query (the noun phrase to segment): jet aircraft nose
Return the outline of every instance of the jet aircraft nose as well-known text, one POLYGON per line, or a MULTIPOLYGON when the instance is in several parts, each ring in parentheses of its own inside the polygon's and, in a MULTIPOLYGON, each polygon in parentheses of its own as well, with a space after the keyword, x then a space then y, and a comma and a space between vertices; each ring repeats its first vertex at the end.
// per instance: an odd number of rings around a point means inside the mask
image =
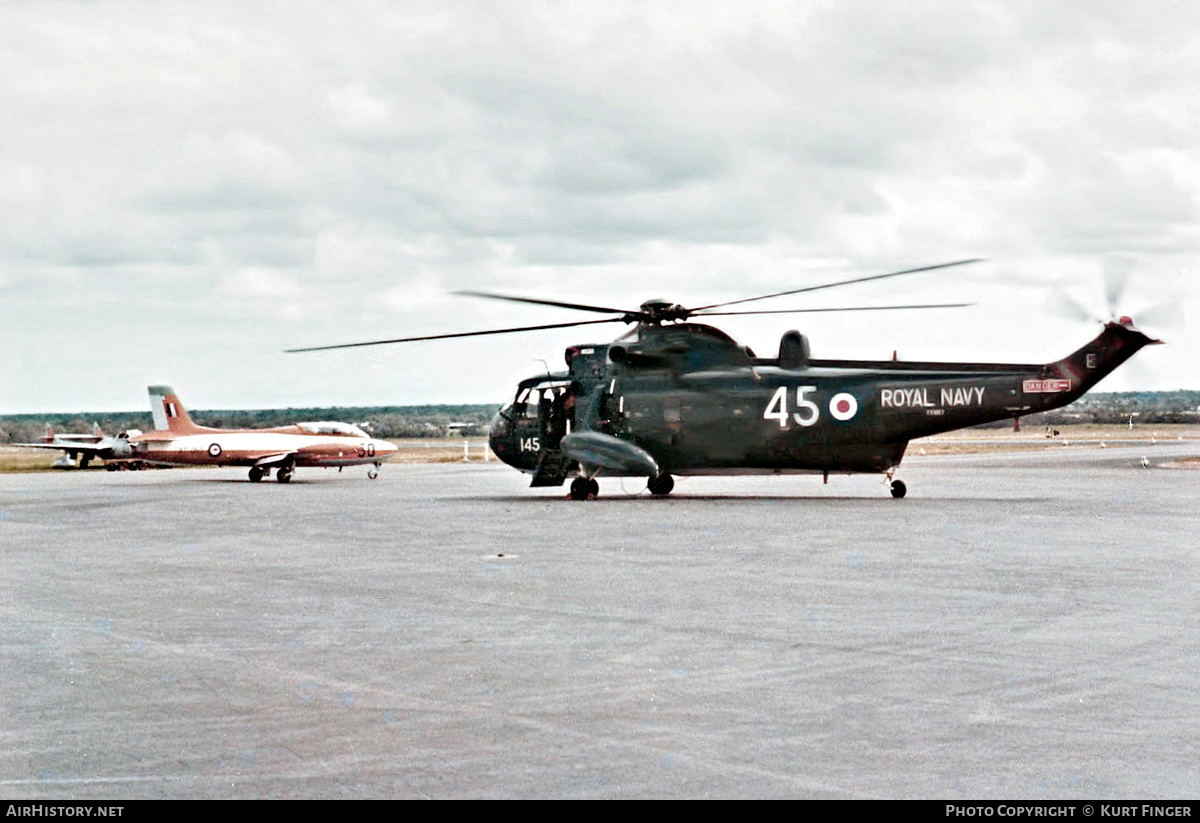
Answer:
POLYGON ((389 441, 373 439, 371 442, 374 444, 374 452, 376 456, 389 457, 398 451, 398 447, 393 443, 389 441))

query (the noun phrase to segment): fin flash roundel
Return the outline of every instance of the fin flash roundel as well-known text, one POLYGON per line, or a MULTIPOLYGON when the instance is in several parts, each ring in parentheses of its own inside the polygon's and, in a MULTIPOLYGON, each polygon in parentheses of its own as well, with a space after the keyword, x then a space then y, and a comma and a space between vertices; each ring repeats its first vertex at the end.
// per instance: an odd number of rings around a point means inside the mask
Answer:
POLYGON ((853 418, 857 414, 858 408, 858 403, 855 397, 848 393, 843 392, 835 395, 829 400, 829 411, 834 418, 840 421, 847 421, 853 418))

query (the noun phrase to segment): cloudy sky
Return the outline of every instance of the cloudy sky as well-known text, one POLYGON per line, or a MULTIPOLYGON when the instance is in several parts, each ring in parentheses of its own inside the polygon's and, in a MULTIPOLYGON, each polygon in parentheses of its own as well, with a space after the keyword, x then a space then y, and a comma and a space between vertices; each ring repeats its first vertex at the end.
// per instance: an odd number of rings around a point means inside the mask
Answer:
POLYGON ((283 354, 283 348, 592 318, 575 313, 450 295, 471 288, 626 308, 658 296, 693 306, 971 256, 986 263, 760 304, 762 308, 942 301, 974 301, 969 310, 732 318, 719 325, 765 356, 789 327, 808 333, 815 356, 1040 362, 1059 358, 1094 335, 1100 326, 1060 307, 1078 304, 1106 318, 1105 265, 1131 272, 1117 308, 1167 340, 1100 384, 1102 390, 1200 388, 1200 152, 1200 5, 1189 2, 855 2, 629 2, 223 2, 0 1, 0 413, 142 409, 148 383, 170 383, 196 409, 503 401, 517 379, 561 366, 567 344, 612 340, 620 325, 308 354, 283 354))

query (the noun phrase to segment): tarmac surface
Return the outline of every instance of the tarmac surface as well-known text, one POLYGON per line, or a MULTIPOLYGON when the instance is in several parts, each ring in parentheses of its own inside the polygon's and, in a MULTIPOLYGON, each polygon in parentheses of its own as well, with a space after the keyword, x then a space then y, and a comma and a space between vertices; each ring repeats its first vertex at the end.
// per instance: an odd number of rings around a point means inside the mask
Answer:
POLYGON ((15 799, 260 798, 1197 798, 1200 786, 1200 472, 1160 466, 1200 450, 1191 443, 982 456, 908 457, 901 472, 910 496, 893 501, 879 477, 683 478, 669 499, 649 498, 641 480, 601 480, 601 499, 575 503, 498 464, 392 465, 374 482, 360 472, 298 471, 291 485, 247 483, 243 469, 180 469, 134 473, 70 472, 0 475, 0 796, 15 799))

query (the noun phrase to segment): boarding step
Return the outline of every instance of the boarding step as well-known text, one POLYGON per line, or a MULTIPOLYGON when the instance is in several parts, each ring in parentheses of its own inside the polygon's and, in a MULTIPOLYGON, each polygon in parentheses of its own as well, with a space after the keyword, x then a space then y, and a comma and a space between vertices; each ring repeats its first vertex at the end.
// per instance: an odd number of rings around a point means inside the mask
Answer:
POLYGON ((570 458, 566 457, 561 451, 555 450, 543 452, 537 470, 532 479, 531 487, 539 487, 562 486, 572 462, 570 458))

